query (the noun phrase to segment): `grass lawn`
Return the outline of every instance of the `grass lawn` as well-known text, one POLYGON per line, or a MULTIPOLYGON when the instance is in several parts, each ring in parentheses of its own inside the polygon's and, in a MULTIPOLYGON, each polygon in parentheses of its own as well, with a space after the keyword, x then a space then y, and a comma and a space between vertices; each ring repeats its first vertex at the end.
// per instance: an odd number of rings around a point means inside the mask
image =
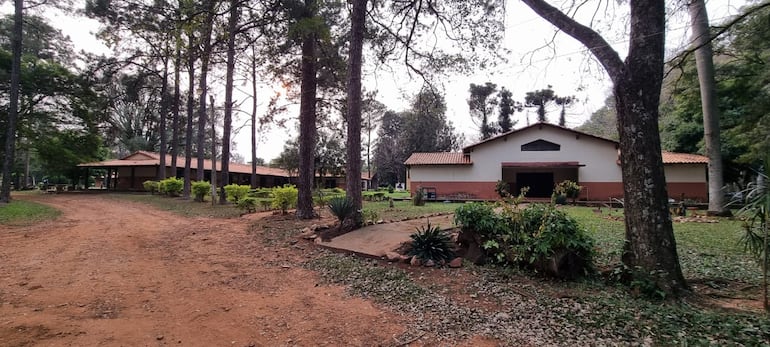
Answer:
POLYGON ((423 206, 414 206, 411 201, 394 201, 394 207, 390 209, 388 201, 380 201, 374 202, 368 201, 364 201, 362 209, 376 212, 379 219, 386 221, 393 220, 401 220, 407 218, 412 218, 437 213, 442 213, 453 212, 462 204, 456 203, 428 202, 423 206))
POLYGON ((41 221, 54 219, 62 213, 56 209, 43 204, 15 199, 9 204, 0 204, 0 224, 12 226, 26 226, 34 224, 41 221))
POLYGON ((232 204, 223 205, 217 204, 211 204, 210 196, 206 196, 205 202, 197 202, 191 199, 187 200, 178 197, 174 198, 158 195, 142 194, 120 193, 106 195, 111 198, 120 199, 149 204, 161 210, 169 211, 187 217, 229 218, 238 217, 243 212, 232 204))
MULTIPOLYGON (((761 279, 761 272, 756 262, 744 252, 738 241, 742 235, 741 221, 727 218, 720 218, 718 223, 674 222, 674 229, 680 261, 685 277, 689 279, 723 279, 758 284, 761 279)), ((624 238, 624 225, 622 221, 622 210, 611 210, 603 209, 602 214, 598 214, 588 207, 566 207, 567 212, 574 217, 586 228, 597 244, 597 256, 595 260, 600 268, 620 263, 621 248, 624 238)))

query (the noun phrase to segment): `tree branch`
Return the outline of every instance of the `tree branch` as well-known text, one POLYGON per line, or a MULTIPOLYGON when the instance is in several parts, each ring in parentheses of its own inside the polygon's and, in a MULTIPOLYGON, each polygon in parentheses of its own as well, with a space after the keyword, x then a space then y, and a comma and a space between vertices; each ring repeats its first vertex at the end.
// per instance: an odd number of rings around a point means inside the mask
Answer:
POLYGON ((604 67, 607 71, 610 77, 614 79, 618 76, 622 76, 622 71, 625 67, 624 63, 603 37, 592 29, 579 23, 556 8, 552 6, 543 0, 521 0, 540 16, 548 21, 562 31, 584 44, 594 55, 604 67))

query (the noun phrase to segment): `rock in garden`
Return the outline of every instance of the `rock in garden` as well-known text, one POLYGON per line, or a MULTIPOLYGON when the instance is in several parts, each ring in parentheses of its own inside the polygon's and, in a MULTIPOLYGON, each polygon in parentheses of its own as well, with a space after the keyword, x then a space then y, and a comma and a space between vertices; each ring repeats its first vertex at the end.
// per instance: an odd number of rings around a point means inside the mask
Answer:
POLYGON ((402 255, 396 252, 386 252, 385 254, 385 258, 390 262, 397 262, 402 260, 402 255))
POLYGON ((420 260, 417 256, 413 256, 410 261, 410 264, 413 266, 419 266, 421 265, 421 261, 420 260))
POLYGON ((312 228, 305 228, 301 234, 299 236, 300 238, 305 239, 314 239, 318 236, 317 235, 316 231, 312 228))
POLYGON ((425 267, 431 267, 435 266, 435 262, 431 259, 427 260, 424 264, 425 267))
POLYGON ((463 258, 461 257, 457 257, 455 258, 449 262, 449 267, 452 268, 458 268, 462 267, 463 258))

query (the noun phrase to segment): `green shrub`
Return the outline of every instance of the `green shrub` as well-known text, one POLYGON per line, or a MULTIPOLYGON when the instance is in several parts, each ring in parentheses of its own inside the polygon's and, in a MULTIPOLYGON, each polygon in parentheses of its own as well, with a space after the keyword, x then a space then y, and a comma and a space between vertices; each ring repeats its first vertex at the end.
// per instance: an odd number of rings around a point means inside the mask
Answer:
POLYGON ((503 215, 495 213, 492 205, 485 203, 475 202, 464 204, 457 209, 455 215, 455 223, 463 228, 464 231, 469 231, 477 233, 480 236, 482 243, 481 245, 487 255, 495 262, 502 263, 513 261, 514 257, 512 251, 516 244, 519 243, 522 235, 521 228, 520 215, 514 210, 510 210, 506 209, 503 215))
POLYGON ((143 181, 143 185, 144 189, 154 195, 158 190, 160 185, 158 181, 155 181, 149 180, 144 182, 143 181))
POLYGON ((362 213, 362 220, 364 225, 371 225, 376 224, 379 219, 379 216, 377 212, 373 210, 367 209, 363 209, 361 215, 362 213))
POLYGON ((314 205, 319 207, 323 207, 327 205, 327 202, 330 196, 327 196, 322 189, 315 189, 313 193, 313 201, 314 205))
POLYGON ((534 204, 523 210, 508 205, 504 206, 502 212, 496 214, 491 204, 479 203, 469 203, 457 208, 455 215, 455 222, 462 227, 463 231, 476 232, 480 238, 484 252, 493 260, 500 263, 521 263, 530 265, 545 260, 558 252, 568 252, 582 259, 589 268, 593 250, 593 241, 578 224, 575 220, 562 211, 558 210, 553 205, 534 204))
POLYGON ((583 187, 577 184, 577 183, 570 180, 565 180, 559 183, 558 183, 554 191, 557 196, 563 196, 572 199, 573 205, 583 187))
POLYGON ((173 177, 162 180, 159 184, 160 190, 167 195, 174 197, 178 196, 182 193, 184 186, 184 181, 180 178, 173 177))
POLYGON ((246 185, 230 184, 224 187, 227 201, 229 201, 237 204, 238 202, 249 194, 250 190, 250 186, 246 185))
POLYGON ((450 237, 447 233, 441 230, 439 226, 434 227, 428 222, 427 226, 418 228, 416 233, 411 234, 412 243, 411 248, 408 254, 411 256, 415 256, 422 261, 432 260, 436 263, 452 260, 456 256, 453 250, 454 247, 450 237))
POLYGON ((421 187, 416 190, 414 195, 412 198, 412 202, 414 206, 424 206, 425 204, 425 194, 424 190, 421 187))
POLYGON ((211 184, 206 181, 197 181, 192 183, 191 188, 195 201, 203 202, 206 195, 210 194, 211 190, 211 184))
POLYGON ((281 187, 277 187, 273 189, 273 197, 272 206, 277 209, 279 209, 285 214, 289 208, 295 207, 297 203, 298 193, 297 188, 293 185, 287 184, 281 187))
POLYGON ((507 182, 500 180, 498 180, 495 187, 495 190, 500 197, 503 198, 510 196, 510 186, 507 182))
POLYGON ((268 198, 272 195, 272 191, 271 189, 263 188, 257 188, 259 189, 250 190, 248 194, 248 196, 256 198, 268 198))
POLYGON ((236 203, 237 208, 241 209, 242 210, 246 213, 251 213, 256 212, 257 205, 258 203, 258 199, 251 197, 245 197, 241 199, 236 203))
POLYGON ((395 190, 393 186, 392 185, 388 185, 387 189, 388 193, 392 194, 394 191, 395 190))
POLYGON ((353 200, 347 197, 334 197, 329 200, 328 206, 331 212, 339 221, 341 223, 346 219, 352 216, 356 212, 355 205, 353 200))
POLYGON ((555 251, 564 249, 572 251, 590 263, 593 249, 593 241, 580 226, 575 219, 551 205, 534 204, 523 210, 521 219, 523 228, 526 232, 524 245, 518 249, 529 259, 522 259, 531 263, 552 255, 555 251))

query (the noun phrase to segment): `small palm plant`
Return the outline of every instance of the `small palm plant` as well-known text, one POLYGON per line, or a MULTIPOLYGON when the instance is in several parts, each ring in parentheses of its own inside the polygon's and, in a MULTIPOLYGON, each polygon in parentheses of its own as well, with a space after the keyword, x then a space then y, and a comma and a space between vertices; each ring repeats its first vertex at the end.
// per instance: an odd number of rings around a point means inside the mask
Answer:
POLYGON ((355 207, 353 200, 346 197, 340 196, 331 198, 328 202, 328 206, 332 214, 338 219, 340 223, 344 222, 347 218, 351 217, 356 212, 355 207))
POLYGON ((745 233, 741 238, 741 242, 746 250, 760 262, 763 275, 763 302, 765 310, 770 312, 770 305, 768 302, 768 268, 769 262, 768 248, 770 244, 769 226, 770 222, 770 175, 770 155, 768 155, 765 160, 763 172, 758 172, 758 177, 757 182, 750 185, 745 191, 746 203, 739 213, 739 214, 745 218, 743 228, 745 233))
POLYGON ((410 235, 412 242, 412 246, 409 252, 409 256, 415 256, 422 261, 432 260, 437 263, 444 261, 451 261, 455 256, 453 249, 454 247, 450 237, 447 233, 441 230, 439 226, 431 226, 429 221, 427 226, 418 228, 416 233, 410 235))

